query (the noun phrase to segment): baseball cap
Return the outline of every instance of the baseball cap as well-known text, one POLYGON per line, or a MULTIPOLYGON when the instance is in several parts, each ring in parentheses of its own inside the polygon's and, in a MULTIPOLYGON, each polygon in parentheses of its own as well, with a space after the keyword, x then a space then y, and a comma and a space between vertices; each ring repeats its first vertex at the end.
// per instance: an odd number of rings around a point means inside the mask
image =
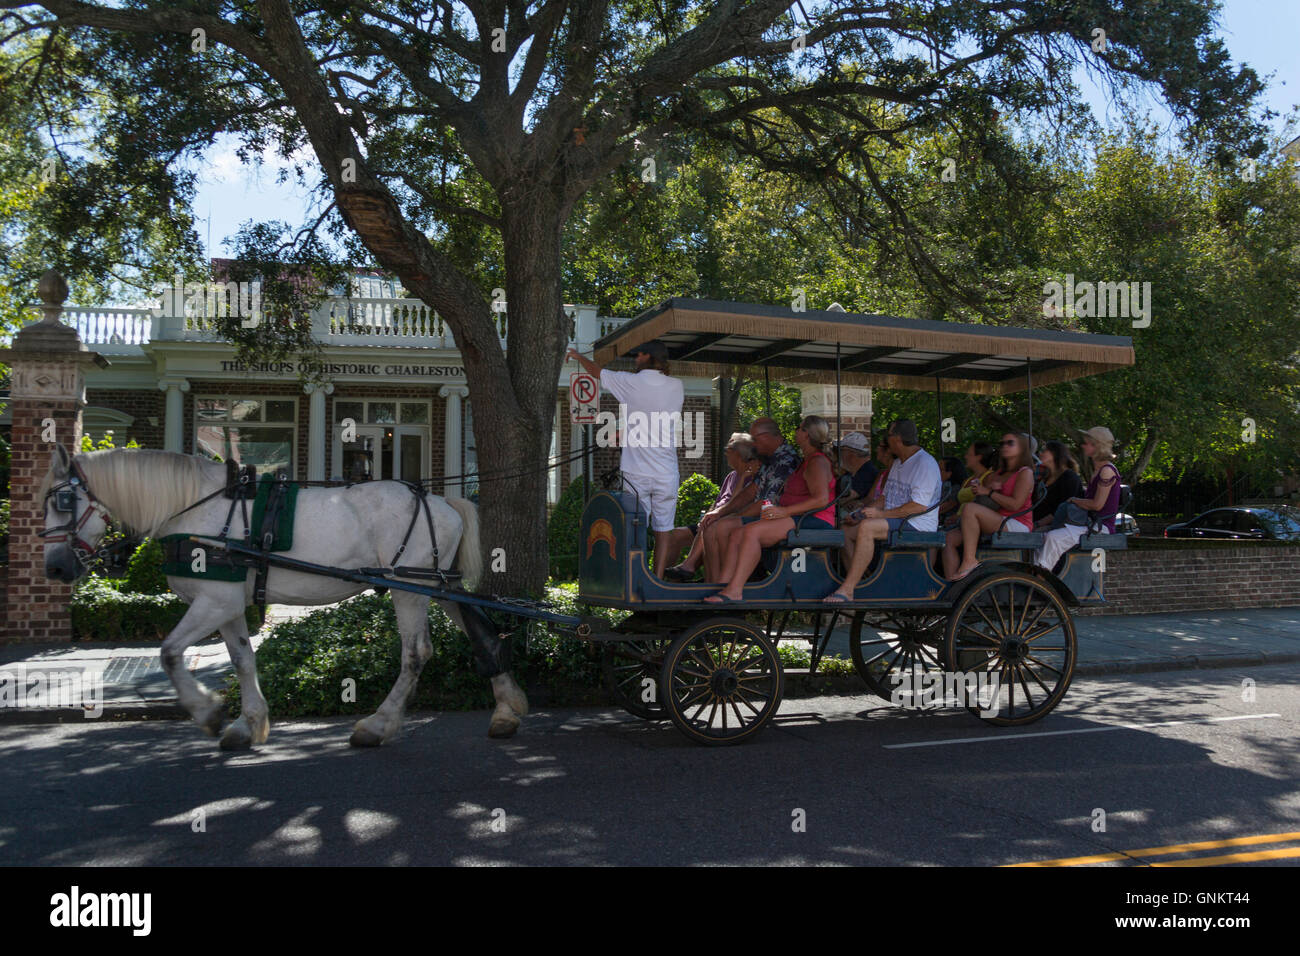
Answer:
POLYGON ((645 353, 655 360, 666 362, 669 358, 667 347, 656 339, 637 346, 632 349, 627 353, 628 357, 634 357, 641 353, 645 353))
POLYGON ((838 441, 832 444, 836 448, 847 448, 860 454, 869 455, 871 448, 870 438, 860 432, 854 431, 846 434, 838 441))

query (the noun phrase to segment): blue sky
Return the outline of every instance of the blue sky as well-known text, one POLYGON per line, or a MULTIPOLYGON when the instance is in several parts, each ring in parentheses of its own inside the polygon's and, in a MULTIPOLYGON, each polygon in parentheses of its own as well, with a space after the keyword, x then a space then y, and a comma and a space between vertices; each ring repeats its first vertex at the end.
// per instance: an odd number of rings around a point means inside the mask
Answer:
MULTIPOLYGON (((306 192, 289 183, 276 183, 277 162, 268 162, 259 170, 241 164, 234 153, 236 142, 226 137, 206 155, 194 207, 200 237, 213 256, 230 255, 222 240, 234 234, 242 221, 280 219, 299 226, 309 215, 306 192)), ((1300 53, 1296 50, 1300 33, 1300 0, 1224 0, 1220 30, 1235 61, 1250 65, 1263 77, 1273 74, 1264 101, 1266 106, 1281 115, 1272 121, 1273 128, 1280 133, 1286 116, 1300 106, 1300 53)), ((1108 125, 1116 119, 1116 111, 1099 89, 1081 75, 1080 82, 1097 117, 1108 125)), ((1157 100, 1147 97, 1153 116, 1168 122, 1168 114, 1157 100)), ((303 155, 303 160, 314 165, 314 156, 303 155)))

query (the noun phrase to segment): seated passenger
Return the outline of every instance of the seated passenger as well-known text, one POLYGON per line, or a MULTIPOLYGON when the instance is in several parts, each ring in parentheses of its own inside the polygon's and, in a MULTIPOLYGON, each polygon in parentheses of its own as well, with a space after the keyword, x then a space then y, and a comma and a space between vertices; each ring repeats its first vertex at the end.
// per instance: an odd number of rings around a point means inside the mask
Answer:
POLYGON ((764 501, 760 517, 732 536, 721 574, 723 590, 705 599, 707 603, 733 603, 741 600, 744 586, 760 561, 762 549, 782 542, 797 524, 804 529, 833 529, 835 480, 830 459, 825 450, 829 444, 829 425, 820 416, 806 416, 800 425, 795 437, 805 458, 786 483, 780 501, 770 506, 764 501))
POLYGON ((1035 530, 1046 530, 1052 526, 1057 509, 1066 501, 1084 495, 1084 486, 1076 470, 1076 464, 1072 455, 1064 443, 1053 440, 1045 443, 1040 459, 1046 473, 1043 479, 1047 490, 1044 498, 1033 510, 1035 530))
POLYGON ((886 540, 890 532, 906 524, 914 531, 934 531, 937 527, 937 515, 932 509, 939 499, 941 480, 938 463, 918 445, 916 425, 911 420, 899 419, 888 430, 888 447, 894 459, 884 486, 884 499, 858 511, 855 517, 860 519, 855 527, 846 530, 846 552, 850 535, 853 539, 852 554, 843 584, 824 599, 826 604, 842 603, 852 600, 854 589, 870 564, 875 552, 875 540, 886 540))
POLYGON ((946 516, 955 513, 959 506, 957 496, 967 479, 967 469, 956 456, 946 456, 940 460, 940 471, 943 482, 942 486, 940 504, 938 511, 940 523, 944 523, 946 516))
MULTIPOLYGON (((950 534, 943 553, 943 564, 946 577, 951 581, 961 580, 979 566, 977 551, 981 534, 993 534, 1001 527, 1004 519, 1027 508, 1032 500, 1034 477, 1028 435, 1009 432, 1004 435, 1000 445, 1001 469, 986 482, 982 481, 972 487, 976 497, 987 495, 996 509, 975 501, 963 506, 958 530, 962 553, 958 555, 957 546, 958 535, 950 534)), ((1008 522, 1006 531, 1032 531, 1032 515, 1027 512, 1008 522)))
POLYGON ((1037 565, 1052 571, 1061 555, 1076 545, 1086 531, 1091 512, 1108 515, 1102 526, 1104 533, 1114 533, 1115 527, 1114 515, 1118 511, 1121 483, 1121 478, 1113 463, 1113 436, 1108 428, 1096 427, 1084 433, 1082 448, 1093 464, 1093 474, 1083 495, 1066 500, 1058 507, 1052 528, 1047 532, 1043 547, 1036 552, 1034 560, 1037 565))
POLYGON ((882 434, 876 449, 876 458, 882 466, 872 487, 859 504, 841 509, 840 527, 846 529, 845 542, 843 550, 843 566, 847 569, 852 560, 856 539, 856 533, 848 533, 847 529, 856 528, 862 520, 861 511, 867 506, 880 508, 884 508, 884 488, 895 459, 889 447, 888 437, 882 434))
MULTIPOLYGON (((956 507, 944 524, 944 530, 956 530, 959 535, 958 523, 962 509, 976 498, 975 486, 987 481, 995 472, 998 460, 998 448, 989 442, 972 442, 965 454, 965 460, 968 476, 963 482, 955 497, 956 507)), ((989 503, 991 499, 985 498, 983 503, 989 503)), ((960 544, 960 536, 955 543, 960 544)))
POLYGON ((879 474, 879 470, 872 460, 870 438, 861 432, 854 431, 846 434, 837 442, 833 443, 845 474, 850 478, 851 491, 841 504, 849 512, 859 505, 869 503, 869 496, 879 474))
POLYGON ((674 529, 670 541, 670 554, 677 556, 689 541, 692 547, 684 561, 665 570, 664 579, 677 582, 688 582, 693 579, 704 558, 704 536, 702 532, 714 521, 737 492, 747 489, 751 502, 754 491, 752 486, 757 476, 760 463, 754 443, 748 433, 738 432, 732 435, 726 446, 725 455, 730 471, 722 483, 719 494, 711 508, 702 515, 698 524, 674 529))
POLYGON ((763 500, 777 503, 788 480, 800 463, 799 451, 785 441, 775 420, 768 418, 760 418, 751 423, 750 434, 761 463, 752 491, 743 489, 735 494, 704 529, 704 558, 705 580, 720 582, 723 562, 732 536, 747 520, 757 520, 763 500))

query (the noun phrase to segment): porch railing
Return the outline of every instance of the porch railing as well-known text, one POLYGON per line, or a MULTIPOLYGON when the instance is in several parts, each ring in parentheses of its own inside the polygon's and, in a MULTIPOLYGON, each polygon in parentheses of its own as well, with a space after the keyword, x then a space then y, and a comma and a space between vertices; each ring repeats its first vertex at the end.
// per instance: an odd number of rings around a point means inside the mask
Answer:
MULTIPOLYGON (((324 345, 375 345, 443 349, 456 348, 451 330, 435 310, 420 300, 405 298, 336 297, 326 300, 312 312, 313 336, 324 345)), ((164 308, 159 316, 149 307, 66 306, 61 319, 76 329, 85 344, 108 354, 138 352, 140 346, 150 342, 187 341, 204 342, 219 341, 213 317, 202 310, 187 309, 180 312, 164 308)), ((593 306, 565 305, 570 321, 570 343, 583 350, 597 339, 625 321, 597 316, 593 306)), ((495 315, 499 341, 506 348, 509 318, 507 312, 495 315)))

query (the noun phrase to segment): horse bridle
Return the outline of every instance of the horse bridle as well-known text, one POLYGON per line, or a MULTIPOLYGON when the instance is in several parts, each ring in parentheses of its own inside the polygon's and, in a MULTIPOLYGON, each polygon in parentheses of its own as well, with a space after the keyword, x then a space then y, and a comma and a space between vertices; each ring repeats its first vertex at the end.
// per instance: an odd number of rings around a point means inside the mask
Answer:
POLYGON ((65 524, 38 532, 38 536, 49 542, 69 542, 74 554, 82 565, 87 564, 99 553, 94 546, 81 537, 82 529, 93 515, 98 514, 107 525, 112 517, 90 490, 83 471, 74 459, 70 463, 70 472, 68 478, 50 488, 43 502, 43 511, 48 507, 49 499, 53 496, 55 513, 70 515, 65 524), (84 492, 90 505, 78 516, 78 500, 76 490, 79 486, 84 492))

